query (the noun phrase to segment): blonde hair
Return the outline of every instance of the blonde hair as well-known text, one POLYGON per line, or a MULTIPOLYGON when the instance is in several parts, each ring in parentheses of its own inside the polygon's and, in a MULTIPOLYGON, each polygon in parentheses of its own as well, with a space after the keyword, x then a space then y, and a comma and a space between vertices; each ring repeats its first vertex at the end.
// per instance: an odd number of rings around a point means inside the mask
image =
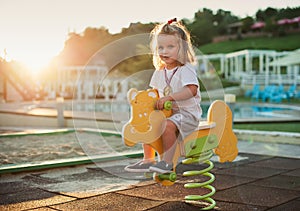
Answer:
POLYGON ((154 65, 156 69, 161 69, 165 66, 163 62, 160 58, 158 52, 157 42, 158 36, 162 34, 167 35, 173 35, 178 36, 179 44, 178 62, 182 65, 189 63, 193 64, 195 61, 195 53, 192 46, 190 38, 190 34, 187 30, 184 25, 174 19, 175 20, 172 20, 167 23, 160 24, 155 27, 151 32, 150 37, 151 41, 150 42, 150 46, 153 56, 153 65, 154 65))

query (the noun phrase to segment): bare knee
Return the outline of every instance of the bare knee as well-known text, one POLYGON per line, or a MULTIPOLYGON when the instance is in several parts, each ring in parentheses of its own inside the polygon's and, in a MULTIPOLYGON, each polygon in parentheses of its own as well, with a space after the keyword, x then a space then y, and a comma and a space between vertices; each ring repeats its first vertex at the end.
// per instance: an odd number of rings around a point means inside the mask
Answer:
POLYGON ((178 128, 177 130, 177 127, 172 121, 168 120, 167 119, 165 129, 163 133, 163 136, 174 136, 174 135, 176 136, 178 128))

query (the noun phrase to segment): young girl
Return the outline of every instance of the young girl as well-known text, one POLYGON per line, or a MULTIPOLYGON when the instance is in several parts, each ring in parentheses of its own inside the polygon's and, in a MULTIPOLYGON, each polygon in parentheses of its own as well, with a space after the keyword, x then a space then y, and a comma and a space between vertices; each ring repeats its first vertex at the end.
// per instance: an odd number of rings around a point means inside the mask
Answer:
POLYGON ((158 25, 151 31, 151 48, 153 55, 153 63, 156 69, 152 76, 150 83, 150 87, 158 90, 160 98, 156 103, 156 109, 163 109, 163 106, 166 101, 173 101, 172 116, 168 118, 165 123, 165 129, 162 136, 164 154, 161 162, 155 163, 155 151, 148 145, 144 144, 144 159, 135 164, 127 166, 125 170, 133 172, 141 172, 152 171, 160 173, 169 173, 173 168, 173 164, 172 160, 175 152, 177 141, 181 141, 197 128, 202 112, 200 105, 200 96, 199 85, 195 68, 191 65, 196 61, 190 39, 190 35, 183 25, 172 18, 168 23, 158 25))

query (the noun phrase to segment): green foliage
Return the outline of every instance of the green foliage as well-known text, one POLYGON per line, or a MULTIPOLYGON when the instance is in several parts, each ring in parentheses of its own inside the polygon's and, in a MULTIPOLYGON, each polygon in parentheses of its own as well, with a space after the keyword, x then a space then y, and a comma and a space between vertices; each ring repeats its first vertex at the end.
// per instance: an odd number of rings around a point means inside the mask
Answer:
POLYGON ((200 46, 200 51, 205 54, 222 53, 228 53, 240 50, 249 49, 264 49, 268 50, 287 51, 294 50, 300 48, 300 34, 296 34, 287 36, 279 37, 266 37, 252 38, 248 38, 241 40, 236 40, 228 41, 217 43, 212 43, 200 46))
POLYGON ((247 32, 251 30, 251 26, 253 25, 254 21, 255 20, 251 17, 249 16, 243 19, 242 20, 243 23, 242 30, 243 33, 247 32))
POLYGON ((269 19, 273 19, 271 18, 277 17, 279 11, 276 9, 269 7, 267 9, 263 10, 258 10, 256 13, 256 19, 259 21, 267 21, 269 19))
POLYGON ((152 64, 152 56, 148 54, 143 54, 145 55, 138 55, 127 59, 122 61, 114 67, 117 69, 121 70, 124 73, 129 75, 140 71, 150 69, 154 69, 153 65, 152 64))
MULTIPOLYGON (((245 49, 274 49, 279 51, 284 50, 293 50, 299 48, 299 35, 286 36, 285 27, 278 27, 274 23, 281 18, 290 18, 299 16, 300 7, 295 8, 288 8, 279 10, 272 8, 268 8, 265 10, 259 10, 256 14, 256 20, 250 17, 247 17, 241 20, 228 11, 218 10, 215 14, 209 9, 198 10, 194 15, 194 19, 190 20, 184 19, 182 21, 191 33, 193 45, 200 46, 200 50, 205 53, 225 53, 245 49), (228 25, 239 21, 243 21, 242 31, 246 33, 249 31, 253 22, 260 20, 267 22, 265 30, 279 37, 267 38, 244 39, 240 40, 209 44, 215 36, 228 34, 228 25)), ((108 44, 112 43, 117 40, 130 35, 145 33, 149 33, 154 27, 156 23, 143 24, 139 22, 137 23, 131 23, 128 28, 123 28, 121 33, 111 35, 105 27, 95 28, 87 27, 82 34, 74 33, 70 33, 68 38, 65 42, 65 46, 63 50, 53 63, 61 65, 85 65, 94 54, 108 44)), ((148 56, 138 56, 135 58, 131 58, 117 65, 120 71, 130 72, 142 68, 143 64, 145 69, 151 66, 149 63, 149 58, 145 59, 148 56)), ((122 47, 125 54, 124 49, 128 52, 140 54, 141 46, 136 46, 136 44, 129 44, 122 47)), ((118 52, 114 54, 104 55, 104 58, 107 63, 113 63, 115 56, 120 56, 118 52)))
POLYGON ((266 24, 264 28, 265 33, 266 32, 273 33, 273 35, 276 35, 277 34, 277 30, 276 30, 278 27, 275 23, 273 19, 267 19, 265 22, 266 24))
POLYGON ((63 51, 60 53, 59 58, 61 64, 66 65, 84 65, 99 48, 103 46, 112 41, 112 35, 108 31, 108 30, 102 27, 98 29, 94 28, 86 28, 82 35, 75 33, 69 33, 69 37, 66 41, 63 51))
POLYGON ((241 84, 235 81, 234 82, 226 79, 221 78, 222 84, 224 88, 236 86, 239 86, 241 84))
POLYGON ((300 13, 300 7, 292 8, 291 8, 287 7, 289 8, 279 9, 277 14, 276 16, 276 20, 277 20, 285 18, 289 18, 289 19, 291 18, 298 17, 300 13))
POLYGON ((224 35, 228 33, 228 25, 239 21, 239 18, 231 13, 230 11, 218 10, 216 14, 214 15, 213 19, 213 23, 216 28, 217 35, 224 35))

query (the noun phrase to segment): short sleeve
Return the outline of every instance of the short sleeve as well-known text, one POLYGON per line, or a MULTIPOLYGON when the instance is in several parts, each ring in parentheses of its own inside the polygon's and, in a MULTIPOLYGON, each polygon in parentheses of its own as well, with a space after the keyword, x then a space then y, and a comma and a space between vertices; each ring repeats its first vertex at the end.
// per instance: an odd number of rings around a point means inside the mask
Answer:
POLYGON ((157 71, 154 71, 154 72, 151 78, 149 86, 153 88, 156 87, 157 87, 157 71))
POLYGON ((182 67, 181 74, 182 85, 184 86, 194 84, 192 85, 197 85, 199 88, 199 84, 196 71, 194 67, 191 65, 186 65, 182 67))
POLYGON ((155 70, 151 78, 149 86, 153 88, 161 88, 161 87, 163 84, 163 74, 162 76, 163 71, 159 70, 155 70))

